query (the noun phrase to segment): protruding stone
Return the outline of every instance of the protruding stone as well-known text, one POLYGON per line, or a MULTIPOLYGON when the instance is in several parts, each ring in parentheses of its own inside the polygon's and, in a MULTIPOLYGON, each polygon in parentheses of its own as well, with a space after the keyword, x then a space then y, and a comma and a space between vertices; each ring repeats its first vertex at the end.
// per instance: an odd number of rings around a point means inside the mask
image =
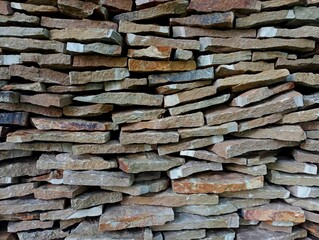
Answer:
POLYGON ((223 13, 217 12, 219 13, 213 13, 198 15, 192 15, 187 17, 171 18, 170 19, 170 25, 176 25, 191 26, 195 27, 212 28, 230 29, 233 27, 234 17, 234 13, 232 12, 227 12, 223 13))
POLYGON ((316 93, 308 95, 304 95, 303 98, 304 102, 304 106, 307 107, 313 106, 317 104, 318 102, 319 104, 319 92, 316 92, 316 93))
POLYGON ((79 43, 73 42, 68 42, 66 46, 67 53, 68 52, 72 54, 89 54, 87 53, 96 54, 100 54, 108 56, 120 56, 122 51, 122 50, 121 46, 108 44, 98 42, 86 44, 79 43))
POLYGON ((177 152, 188 149, 193 149, 200 148, 208 146, 222 142, 224 139, 222 135, 215 135, 217 136, 205 137, 207 138, 189 139, 191 140, 186 139, 178 143, 174 143, 165 145, 162 145, 158 147, 158 152, 160 156, 171 153, 177 152))
POLYGON ((308 122, 313 121, 319 119, 319 117, 318 113, 319 109, 317 108, 313 109, 307 110, 296 112, 295 112, 284 115, 282 121, 281 119, 281 123, 288 124, 290 124, 302 122, 308 122))
POLYGON ((293 10, 281 10, 279 11, 269 11, 259 13, 255 13, 250 15, 246 17, 238 18, 236 20, 236 28, 249 28, 258 27, 266 25, 271 25, 289 21, 295 19, 295 14, 293 10))
POLYGON ((267 179, 272 183, 279 185, 291 185, 310 186, 319 186, 319 181, 317 177, 312 175, 304 174, 295 174, 285 173, 273 170, 270 170, 270 171, 267 176, 267 179))
POLYGON ((191 194, 193 195, 180 194, 173 192, 171 188, 156 194, 153 193, 141 196, 125 196, 123 199, 122 204, 133 205, 147 205, 156 206, 177 207, 198 204, 207 206, 208 205, 214 205, 218 203, 218 196, 211 194, 191 194))
POLYGON ((121 131, 120 136, 120 142, 125 145, 130 144, 136 144, 140 143, 151 144, 165 144, 173 142, 178 142, 179 140, 179 134, 175 131, 167 131, 163 132, 155 131, 147 130, 149 131, 135 132, 125 132, 121 131))
POLYGON ((243 61, 251 60, 252 56, 252 52, 250 51, 237 51, 239 52, 226 53, 214 54, 206 55, 202 55, 197 58, 197 63, 198 67, 211 66, 213 65, 228 64, 243 61))
POLYGON ((281 120, 282 118, 282 116, 279 112, 278 114, 274 114, 263 117, 262 117, 255 119, 244 121, 238 123, 238 132, 242 132, 252 129, 260 127, 273 123, 275 123, 281 120))
POLYGON ((0 188, 0 199, 6 199, 16 197, 20 197, 30 195, 32 194, 34 189, 36 188, 38 184, 36 183, 20 183, 22 184, 18 184, 10 185, 6 187, 0 188))
POLYGON ((223 215, 224 216, 213 216, 207 217, 190 214, 182 213, 176 213, 174 221, 170 222, 160 226, 153 226, 152 229, 154 231, 168 231, 192 229, 192 230, 197 229, 207 228, 211 229, 226 228, 239 228, 239 218, 236 213, 223 215))
POLYGON ((318 198, 319 196, 319 187, 315 187, 297 186, 291 186, 287 188, 290 191, 291 195, 292 195, 298 198, 318 198))
POLYGON ((174 220, 174 212, 172 208, 163 207, 155 206, 133 206, 115 206, 107 208, 104 212, 100 219, 99 224, 99 231, 111 231, 137 227, 143 227, 157 225, 162 225, 169 221, 174 220))
POLYGON ((285 200, 287 203, 293 206, 296 206, 301 208, 304 209, 311 211, 318 211, 319 209, 319 203, 318 199, 302 199, 291 197, 285 200))
POLYGON ((153 152, 149 152, 151 153, 142 153, 134 155, 121 156, 117 157, 117 159, 119 164, 119 168, 123 171, 129 173, 136 173, 148 171, 166 171, 174 167, 179 166, 186 162, 184 158, 180 158, 167 156, 160 156, 153 152))
POLYGON ((0 124, 6 124, 14 125, 27 126, 28 124, 28 120, 29 114, 26 112, 5 112, 1 113, 0 114, 0 124))
POLYGON ((92 144, 76 145, 72 146, 72 150, 74 154, 78 155, 87 153, 92 154, 108 154, 129 153, 134 153, 151 151, 156 148, 155 147, 151 145, 143 144, 125 145, 121 145, 119 141, 114 140, 105 144, 101 144, 97 145, 98 144, 92 144))
POLYGON ((99 116, 109 112, 113 110, 113 105, 103 104, 91 104, 93 105, 79 106, 67 106, 63 108, 63 114, 67 116, 76 117, 88 117, 99 116))
POLYGON ((149 46, 151 47, 140 49, 129 49, 128 52, 127 56, 133 58, 150 58, 162 60, 169 60, 171 55, 172 49, 173 48, 167 47, 163 47, 149 46))
POLYGON ((259 12, 261 9, 261 2, 256 0, 248 1, 250 2, 245 2, 238 0, 237 0, 230 2, 226 2, 222 0, 215 0, 213 1, 211 0, 203 2, 199 0, 191 0, 189 7, 188 5, 188 10, 194 10, 200 12, 215 12, 234 11, 242 13, 246 13, 259 12))
POLYGON ((186 83, 181 83, 171 84, 160 86, 155 89, 158 94, 162 94, 166 95, 175 93, 183 91, 186 91, 205 86, 210 85, 212 84, 212 80, 199 80, 201 81, 197 81, 186 83))
POLYGON ((61 210, 50 211, 48 212, 40 213, 40 219, 41 221, 54 220, 66 220, 78 218, 89 217, 93 217, 100 216, 103 211, 103 207, 104 206, 100 205, 98 206, 86 209, 75 209, 69 208, 61 210))
POLYGON ((279 95, 266 102, 261 103, 253 106, 244 108, 223 106, 207 111, 205 115, 206 120, 208 125, 212 125, 221 124, 227 122, 245 119, 250 118, 256 118, 271 114, 276 113, 303 106, 303 101, 302 96, 299 92, 291 91, 290 92, 279 95))
POLYGON ((201 173, 187 178, 172 180, 172 187, 174 192, 187 194, 194 193, 219 193, 235 191, 247 190, 252 189, 259 188, 263 186, 263 176, 259 176, 255 177, 247 175, 235 173, 201 173))
MULTIPOLYGON (((0 60, 0 65, 6 66, 6 65, 10 66, 9 65, 17 64, 21 64, 21 59, 20 55, 1 55, 0 60)), ((1 26, 0 29, 1 31, 1 26)))
POLYGON ((138 88, 147 86, 147 79, 145 78, 125 78, 124 80, 120 81, 108 82, 104 82, 104 90, 107 91, 125 90, 128 89, 140 89, 138 88))
POLYGON ((138 122, 143 121, 158 119, 164 114, 166 110, 164 109, 150 108, 146 109, 139 109, 127 110, 116 112, 112 112, 112 119, 115 124, 128 123, 138 122))
POLYGON ((314 212, 307 211, 303 211, 305 212, 306 220, 314 223, 319 223, 318 217, 319 217, 318 213, 314 212))
POLYGON ((139 24, 128 21, 122 20, 124 21, 120 21, 119 26, 119 32, 122 33, 126 33, 143 34, 147 33, 152 34, 164 36, 169 36, 170 31, 169 26, 162 26, 151 24, 139 24))
POLYGON ((18 232, 31 230, 38 229, 45 229, 52 228, 54 223, 53 221, 46 221, 32 220, 30 221, 26 221, 12 222, 8 222, 8 229, 7 227, 8 232, 18 232))
POLYGON ((170 1, 166 3, 161 4, 157 6, 144 9, 121 14, 117 15, 113 18, 113 21, 118 22, 122 20, 133 22, 141 20, 145 20, 174 15, 178 15, 181 14, 186 13, 188 4, 188 1, 184 0, 177 0, 173 1, 170 1))
POLYGON ((177 179, 181 178, 186 177, 195 173, 207 171, 219 171, 223 170, 222 164, 213 162, 197 161, 188 161, 187 163, 182 165, 182 166, 169 170, 168 173, 167 173, 171 180, 172 179, 177 179))
POLYGON ((48 54, 30 53, 21 53, 21 61, 24 62, 30 63, 30 62, 39 64, 41 66, 39 67, 50 68, 67 68, 71 66, 71 57, 68 55, 59 53, 55 54, 48 54))
POLYGON ((111 122, 103 122, 91 121, 76 119, 50 118, 46 118, 35 117, 31 118, 31 123, 39 130, 52 130, 73 131, 100 131, 117 130, 118 126, 115 124, 111 122))
POLYGON ((86 190, 86 188, 81 186, 63 185, 46 184, 34 189, 34 197, 38 199, 50 200, 51 199, 70 198, 72 198, 80 194, 86 190))
POLYGON ((283 160, 278 160, 274 163, 269 163, 267 166, 268 169, 275 170, 283 172, 294 173, 303 173, 307 174, 316 175, 317 173, 317 165, 314 164, 302 163, 292 160, 291 160, 281 159, 283 160))
POLYGON ((200 45, 199 41, 195 40, 191 40, 171 39, 161 37, 149 36, 143 36, 132 34, 127 34, 126 39, 127 45, 130 46, 147 46, 164 47, 177 48, 189 50, 198 50, 200 49, 200 45))
POLYGON ((207 51, 219 53, 220 52, 228 52, 244 50, 278 50, 282 49, 294 51, 306 52, 314 50, 315 46, 315 41, 306 39, 285 39, 279 38, 273 39, 275 38, 269 39, 259 39, 237 38, 231 38, 225 39, 221 38, 217 38, 202 37, 200 40, 200 51, 207 51))
POLYGON ((211 150, 216 153, 220 156, 226 158, 230 158, 241 155, 247 153, 256 151, 273 150, 279 149, 284 147, 288 147, 297 146, 298 142, 283 141, 268 139, 236 139, 234 140, 227 140, 223 142, 217 143, 209 150, 211 150))
POLYGON ((103 93, 96 95, 75 97, 74 100, 83 102, 100 103, 104 103, 122 105, 131 105, 152 106, 161 106, 163 101, 163 96, 161 95, 156 95, 144 93, 132 92, 106 92, 108 93, 103 93))
POLYGON ((71 199, 71 207, 74 209, 82 209, 102 204, 120 202, 122 199, 122 193, 117 192, 101 191, 95 191, 93 192, 87 192, 75 197, 71 199))

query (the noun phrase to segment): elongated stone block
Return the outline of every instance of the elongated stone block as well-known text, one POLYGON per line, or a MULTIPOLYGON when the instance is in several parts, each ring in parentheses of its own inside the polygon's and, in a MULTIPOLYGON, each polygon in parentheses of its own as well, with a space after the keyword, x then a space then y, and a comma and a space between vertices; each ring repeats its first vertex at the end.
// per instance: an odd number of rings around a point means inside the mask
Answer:
POLYGON ((54 223, 53 221, 45 221, 43 222, 39 220, 30 220, 32 221, 28 221, 10 222, 8 224, 8 232, 18 232, 31 230, 36 229, 43 229, 52 228, 54 223))
POLYGON ((309 187, 314 186, 319 186, 319 182, 316 176, 305 174, 297 174, 285 173, 273 170, 270 170, 270 171, 266 177, 270 182, 279 185, 297 185, 309 187))
POLYGON ((72 54, 100 54, 108 56, 120 56, 122 51, 122 50, 121 46, 103 43, 98 42, 85 44, 81 43, 71 42, 67 42, 66 47, 66 51, 72 54))
POLYGON ((102 204, 120 202, 122 199, 122 193, 117 192, 101 191, 95 191, 93 192, 87 192, 75 197, 71 199, 71 207, 74 209, 82 209, 102 204))
POLYGON ((23 183, 19 184, 16 184, 7 186, 0 189, 0 199, 6 199, 16 197, 20 197, 24 196, 31 195, 38 184, 36 183, 23 183))

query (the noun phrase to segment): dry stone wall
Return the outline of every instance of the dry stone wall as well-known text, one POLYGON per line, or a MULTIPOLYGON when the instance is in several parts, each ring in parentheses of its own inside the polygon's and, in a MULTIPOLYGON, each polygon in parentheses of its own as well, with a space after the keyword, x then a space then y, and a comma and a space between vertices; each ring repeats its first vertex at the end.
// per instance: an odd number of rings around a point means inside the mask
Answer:
POLYGON ((173 240, 201 239, 210 240, 264 240, 319 239, 319 47, 319 0, 272 0, 266 1, 248 0, 86 0, 17 0, 0 2, 0 239, 38 239, 173 240))

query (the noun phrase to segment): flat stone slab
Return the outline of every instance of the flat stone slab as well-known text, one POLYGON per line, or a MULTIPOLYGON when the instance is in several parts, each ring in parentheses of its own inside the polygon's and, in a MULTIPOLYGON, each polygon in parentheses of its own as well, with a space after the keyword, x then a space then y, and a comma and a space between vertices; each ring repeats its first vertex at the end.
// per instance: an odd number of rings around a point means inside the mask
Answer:
POLYGON ((68 235, 68 233, 60 229, 47 229, 49 230, 31 231, 21 232, 17 233, 19 239, 24 240, 32 239, 36 238, 43 239, 48 239, 52 238, 52 236, 59 238, 66 238, 68 235))
MULTIPOLYGON (((9 185, 5 187, 0 188, 0 199, 6 199, 16 197, 20 197, 29 195, 33 194, 34 189, 38 186, 38 183, 21 183, 19 184, 9 185)), ((10 184, 15 183, 9 181, 6 183, 10 184)), ((5 182, 3 180, 0 184, 1 184, 5 182)))
POLYGON ((291 206, 296 206, 309 211, 318 211, 319 207, 319 203, 318 199, 314 198, 305 199, 301 199, 292 197, 285 199, 286 203, 293 205, 291 206))
POLYGON ((61 185, 47 184, 36 188, 33 192, 35 198, 40 199, 48 200, 51 199, 68 198, 72 198, 80 194, 86 190, 88 188, 80 186, 65 185, 61 185))
POLYGON ((293 149, 292 154, 292 155, 296 161, 303 163, 303 162, 308 163, 306 162, 313 163, 319 163, 319 155, 315 152, 311 152, 299 149, 293 149))
POLYGON ((0 177, 11 177, 30 176, 34 176, 47 173, 49 171, 47 170, 40 170, 36 168, 36 159, 35 159, 31 157, 29 158, 24 158, 22 162, 20 158, 8 161, 2 161, 0 164, 0 177))
POLYGON ((163 232, 163 235, 166 240, 178 240, 195 239, 201 239, 205 237, 206 236, 206 232, 205 229, 202 229, 198 230, 189 230, 173 231, 169 231, 163 232))
POLYGON ((117 30, 121 33, 127 33, 142 34, 149 33, 157 35, 165 36, 169 36, 170 31, 168 26, 160 26, 153 24, 140 24, 129 21, 121 20, 119 23, 119 30, 117 30))
MULTIPOLYGON (((81 43, 71 42, 67 42, 66 47, 66 51, 72 55, 79 54, 101 54, 107 56, 120 56, 122 52, 122 47, 118 45, 109 44, 103 43, 98 42, 85 44, 81 43)), ((109 75, 113 71, 108 71, 109 75)), ((85 79, 84 81, 89 81, 85 79)))
POLYGON ((319 197, 319 187, 315 187, 297 186, 290 186, 286 188, 290 191, 291 195, 292 195, 298 198, 315 198, 319 197))
MULTIPOLYGON (((105 104, 91 104, 93 105, 79 106, 67 106, 63 108, 63 114, 70 117, 86 117, 99 116, 109 112, 113 110, 113 105, 105 104)), ((107 129, 110 124, 112 127, 111 123, 105 123, 107 129)), ((115 126, 116 128, 116 122, 113 126, 113 130, 115 126)))
POLYGON ((18 232, 31 230, 36 229, 45 229, 52 228, 54 223, 53 221, 43 221, 45 222, 38 220, 31 220, 29 221, 10 222, 9 221, 7 231, 10 232, 18 232))
POLYGON ((250 61, 252 58, 252 52, 250 51, 234 51, 236 52, 226 53, 219 53, 206 55, 202 55, 198 57, 197 62, 198 67, 212 66, 215 65, 227 64, 234 63, 242 61, 250 61))
POLYGON ((297 174, 285 173, 273 170, 270 170, 267 175, 266 178, 272 183, 279 185, 290 185, 290 186, 294 185, 307 186, 305 187, 319 186, 319 182, 317 176, 305 174, 297 174))
POLYGON ((139 144, 143 143, 148 144, 160 144, 175 143, 179 141, 179 135, 177 131, 159 131, 148 130, 144 131, 138 132, 133 132, 121 131, 120 134, 120 140, 121 144, 127 145, 128 144, 139 144))
POLYGON ((132 110, 131 109, 122 111, 112 112, 112 119, 115 124, 128 123, 138 122, 143 121, 158 119, 164 114, 166 110, 165 109, 151 108, 146 109, 140 108, 141 109, 137 108, 132 110))
POLYGON ((143 60, 129 59, 128 63, 129 71, 132 72, 142 72, 140 73, 147 72, 155 72, 153 71, 162 72, 172 72, 177 71, 175 72, 188 71, 195 70, 196 68, 196 63, 194 60, 180 61, 182 60, 174 61, 149 61, 143 60))
POLYGON ((284 172, 293 173, 302 173, 314 175, 317 175, 317 165, 313 164, 305 163, 301 163, 292 159, 280 159, 273 163, 269 163, 267 166, 268 169, 284 172))

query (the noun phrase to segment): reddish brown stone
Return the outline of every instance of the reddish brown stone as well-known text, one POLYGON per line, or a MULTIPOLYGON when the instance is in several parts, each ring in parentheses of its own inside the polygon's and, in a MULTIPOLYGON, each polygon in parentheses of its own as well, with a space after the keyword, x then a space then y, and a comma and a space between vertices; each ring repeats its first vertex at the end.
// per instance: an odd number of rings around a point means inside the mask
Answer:
POLYGON ((133 72, 151 72, 158 71, 162 72, 175 71, 182 71, 195 70, 196 68, 196 62, 192 60, 184 61, 149 61, 141 60, 129 59, 128 66, 129 66, 129 70, 133 72))
POLYGON ((67 106, 63 108, 63 114, 67 116, 76 117, 89 117, 102 115, 109 112, 113 110, 113 105, 103 104, 92 104, 94 105, 80 106, 67 106))
POLYGON ((78 68, 83 68, 102 67, 126 67, 127 65, 127 58, 123 57, 119 57, 119 58, 105 56, 97 55, 78 55, 73 57, 73 67, 78 68))
POLYGON ((36 105, 47 107, 54 106, 59 107, 63 107, 68 105, 72 103, 72 95, 60 95, 56 94, 42 93, 44 94, 26 95, 21 95, 20 98, 20 102, 25 103, 30 103, 36 105))
POLYGON ((48 54, 28 53, 21 53, 21 61, 29 63, 30 62, 36 63, 45 68, 66 68, 71 67, 71 56, 64 54, 59 54, 61 53, 55 54, 48 54))
POLYGON ((120 0, 122 1, 114 0, 102 0, 104 1, 100 1, 100 5, 101 4, 106 7, 107 7, 107 9, 113 12, 128 12, 132 10, 133 2, 133 0, 120 0))
POLYGON ((62 115, 62 110, 54 107, 46 107, 38 106, 26 103, 0 103, 0 109, 3 109, 7 111, 21 111, 39 114, 41 115, 53 117, 61 117, 62 115))
POLYGON ((51 14, 58 13, 59 11, 59 9, 57 7, 45 5, 39 5, 24 3, 13 2, 12 4, 11 2, 11 7, 16 10, 24 11, 30 14, 45 14, 49 13, 51 14))

